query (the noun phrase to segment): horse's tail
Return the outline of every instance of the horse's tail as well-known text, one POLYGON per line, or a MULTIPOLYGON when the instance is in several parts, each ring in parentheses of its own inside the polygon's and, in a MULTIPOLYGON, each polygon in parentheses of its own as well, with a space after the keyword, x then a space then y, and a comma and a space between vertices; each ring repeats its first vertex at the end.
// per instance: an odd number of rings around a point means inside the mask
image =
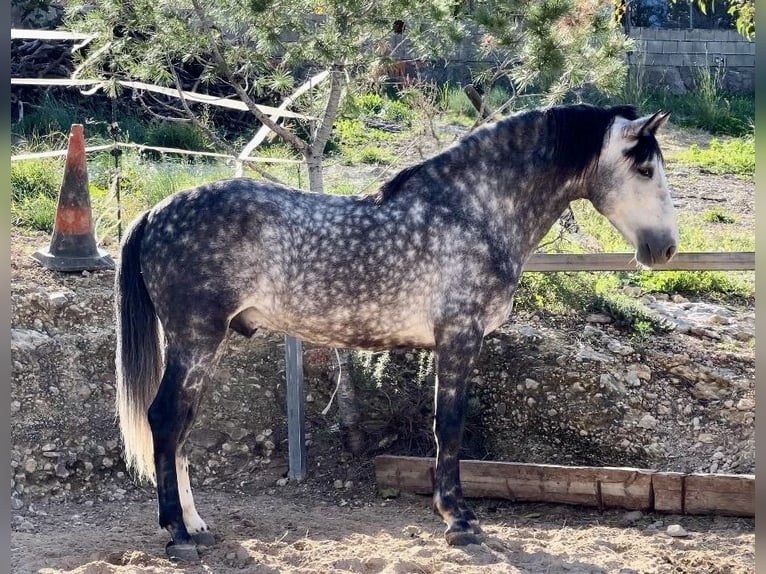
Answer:
POLYGON ((155 471, 152 435, 148 420, 148 409, 156 394, 160 381, 163 360, 159 325, 155 310, 142 276, 140 263, 141 243, 144 236, 148 212, 144 212, 129 228, 122 244, 120 263, 116 274, 115 291, 116 331, 116 411, 123 441, 127 466, 134 471, 138 479, 145 479, 155 483, 155 471))

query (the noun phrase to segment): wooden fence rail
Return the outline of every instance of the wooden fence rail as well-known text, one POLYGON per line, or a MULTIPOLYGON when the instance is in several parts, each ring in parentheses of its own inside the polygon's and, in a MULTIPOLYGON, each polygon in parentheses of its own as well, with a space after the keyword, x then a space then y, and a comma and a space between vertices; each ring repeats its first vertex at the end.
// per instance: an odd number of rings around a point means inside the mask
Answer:
MULTIPOLYGON (((599 254, 533 254, 524 267, 524 271, 544 272, 605 271, 639 271, 638 265, 632 253, 601 253, 599 254)), ((715 270, 726 271, 755 269, 755 252, 690 252, 679 253, 667 264, 654 266, 653 270, 669 271, 674 270, 683 271, 698 270, 715 270)))

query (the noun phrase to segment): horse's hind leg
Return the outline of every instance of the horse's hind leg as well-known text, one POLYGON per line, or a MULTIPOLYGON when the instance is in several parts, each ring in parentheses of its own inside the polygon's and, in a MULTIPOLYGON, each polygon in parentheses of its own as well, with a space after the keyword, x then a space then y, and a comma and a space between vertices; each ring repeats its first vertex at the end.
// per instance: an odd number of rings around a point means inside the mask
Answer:
POLYGON ((464 501, 459 470, 459 452, 461 445, 467 401, 467 381, 480 350, 483 332, 477 326, 467 322, 464 326, 450 325, 437 330, 436 353, 436 381, 434 430, 437 448, 437 457, 435 474, 434 511, 442 517, 447 524, 445 537, 449 545, 462 545, 479 542, 476 534, 480 533, 477 517, 464 501))
MULTIPOLYGON (((194 541, 199 546, 211 546, 215 543, 215 538, 205 522, 199 515, 195 506, 190 483, 188 463, 188 459, 179 452, 176 454, 176 468, 178 489, 184 525, 194 541)), ((184 447, 179 444, 179 451, 184 447)))
POLYGON ((172 538, 166 548, 169 558, 195 562, 198 558, 195 542, 195 536, 207 544, 213 539, 194 507, 188 475, 188 466, 182 454, 182 448, 197 412, 204 385, 209 374, 214 369, 223 337, 196 338, 183 341, 172 331, 167 331, 168 349, 166 355, 166 368, 156 396, 149 409, 148 416, 153 437, 160 526, 168 530, 172 538), (201 532, 207 533, 200 537, 201 532))

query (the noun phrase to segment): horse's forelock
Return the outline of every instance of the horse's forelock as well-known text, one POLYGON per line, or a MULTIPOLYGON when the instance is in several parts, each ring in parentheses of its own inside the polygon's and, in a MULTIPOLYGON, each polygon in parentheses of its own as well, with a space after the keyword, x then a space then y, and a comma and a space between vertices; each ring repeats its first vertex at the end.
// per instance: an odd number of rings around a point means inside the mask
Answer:
POLYGON ((636 167, 646 163, 658 156, 660 163, 664 163, 664 158, 660 147, 656 137, 652 134, 644 134, 639 137, 635 145, 631 147, 624 152, 625 159, 630 162, 632 166, 636 167))

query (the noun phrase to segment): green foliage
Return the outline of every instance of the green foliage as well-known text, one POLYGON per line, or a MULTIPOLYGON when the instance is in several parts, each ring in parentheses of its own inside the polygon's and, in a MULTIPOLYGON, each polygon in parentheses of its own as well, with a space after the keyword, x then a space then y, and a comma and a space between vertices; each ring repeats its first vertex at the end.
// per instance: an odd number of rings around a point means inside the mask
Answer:
POLYGON ((728 174, 746 177, 754 177, 755 171, 755 142, 753 137, 746 137, 721 141, 717 139, 711 140, 708 148, 701 148, 695 144, 691 145, 688 150, 672 155, 673 160, 688 165, 699 167, 703 172, 715 174, 728 174))
POLYGON ((386 132, 378 129, 366 127, 362 121, 355 119, 341 119, 336 122, 331 142, 334 147, 340 150, 345 162, 352 164, 360 163, 388 165, 395 162, 395 157, 385 146, 404 136, 398 134, 386 132))
POLYGON ((169 122, 153 122, 147 130, 146 135, 145 143, 152 146, 182 149, 200 151, 209 151, 211 147, 210 143, 202 131, 189 123, 169 122))
POLYGON ((606 284, 612 281, 608 276, 601 274, 578 272, 544 273, 524 272, 515 295, 515 308, 526 310, 544 310, 551 313, 567 313, 580 311, 588 306, 597 288, 604 289, 606 284))
POLYGON ((20 201, 26 198, 31 198, 39 196, 51 198, 57 198, 63 173, 63 164, 61 159, 57 158, 46 159, 40 159, 11 162, 10 181, 12 201, 20 201))
POLYGON ((484 54, 493 56, 500 64, 478 78, 483 83, 493 86, 495 78, 506 77, 514 84, 515 92, 544 94, 547 103, 557 103, 587 86, 593 86, 608 94, 617 93, 623 84, 627 67, 624 56, 632 44, 612 19, 612 12, 596 0, 542 0, 535 2, 516 1, 502 2, 477 1, 474 18, 484 35, 480 44, 484 54))
POLYGON ((367 93, 356 97, 355 102, 356 107, 361 114, 368 115, 377 115, 385 108, 385 100, 379 94, 373 93, 367 93))
POLYGON ((616 326, 626 328, 640 336, 646 335, 650 333, 660 333, 669 332, 675 329, 675 324, 671 322, 654 312, 637 300, 622 293, 615 292, 597 294, 593 299, 590 306, 592 310, 603 313, 613 318, 616 326))
POLYGON ((355 195, 360 191, 357 187, 351 183, 347 182, 341 182, 336 184, 328 186, 327 192, 334 195, 355 195))
POLYGON ((661 272, 645 272, 632 274, 631 282, 640 287, 644 292, 676 293, 688 296, 703 297, 720 300, 735 299, 751 299, 754 295, 753 272, 684 271, 663 271, 661 272))
MULTIPOLYGON (((476 111, 468 98, 461 88, 447 84, 441 90, 439 107, 442 111, 467 116, 473 118, 476 116, 476 111)), ((505 88, 501 86, 493 86, 488 95, 486 101, 486 108, 493 111, 504 105, 511 97, 509 91, 505 88)), ((514 110, 517 108, 511 107, 510 110, 514 110)))
POLYGON ((57 204, 57 199, 46 195, 42 193, 25 195, 16 200, 11 202, 11 219, 13 224, 17 226, 45 232, 51 232, 53 228, 57 204))
POLYGON ((350 158, 352 161, 356 160, 361 163, 366 164, 389 165, 395 162, 394 155, 382 148, 371 146, 365 146, 350 158))
POLYGON ((731 224, 736 223, 736 218, 720 210, 716 209, 711 209, 703 214, 703 221, 710 223, 731 224))

